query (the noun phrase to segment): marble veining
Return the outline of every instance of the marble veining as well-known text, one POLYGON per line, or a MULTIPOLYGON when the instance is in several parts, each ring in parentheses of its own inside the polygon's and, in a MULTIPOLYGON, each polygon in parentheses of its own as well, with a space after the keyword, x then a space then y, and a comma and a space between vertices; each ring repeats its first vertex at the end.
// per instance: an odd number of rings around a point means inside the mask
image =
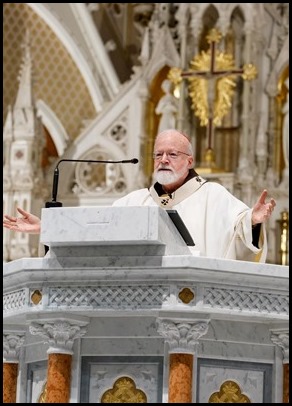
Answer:
MULTIPOLYGON (((240 391, 254 402, 262 403, 266 400, 280 401, 283 384, 281 376, 283 356, 277 340, 272 340, 276 328, 288 331, 289 269, 284 266, 202 257, 185 245, 170 219, 158 210, 143 211, 144 220, 139 224, 137 210, 130 208, 131 223, 136 225, 132 228, 120 221, 115 210, 111 213, 101 210, 83 208, 77 213, 75 208, 44 211, 44 221, 51 222, 41 238, 50 245, 49 253, 43 258, 25 258, 4 264, 3 275, 3 332, 14 338, 16 326, 20 330, 25 341, 19 353, 22 372, 28 365, 47 361, 48 354, 63 350, 62 342, 47 341, 43 333, 50 329, 59 331, 75 330, 85 323, 84 334, 74 336, 70 342, 72 359, 71 403, 97 402, 106 391, 111 391, 124 375, 133 380, 135 388, 146 394, 149 403, 168 402, 168 376, 170 343, 161 336, 157 328, 158 320, 168 326, 178 325, 183 329, 188 325, 194 325, 203 320, 208 324, 208 330, 191 349, 194 354, 194 378, 201 377, 198 385, 192 384, 193 393, 187 395, 199 403, 205 403, 229 379, 233 379, 240 391), (90 372, 79 374, 81 365, 89 355, 102 357, 90 372), (144 360, 152 356, 161 357, 161 369, 154 365, 146 368, 144 360), (132 357, 145 357, 140 363, 128 363, 132 357), (273 376, 267 368, 268 377, 263 370, 268 364, 273 366, 273 376), (268 389, 273 381, 276 391, 272 396, 268 389), (258 368, 248 365, 243 362, 253 362, 258 368), (88 381, 79 384, 85 375, 88 381), (124 355, 123 363, 117 359, 124 355)), ((26 385, 26 377, 22 375, 19 403, 32 400, 26 385)), ((45 380, 35 376, 33 400, 37 400, 45 380)), ((182 334, 179 345, 186 353, 190 350, 182 334)), ((15 348, 7 348, 13 356, 15 348)), ((62 388, 57 394, 62 396, 62 388)))

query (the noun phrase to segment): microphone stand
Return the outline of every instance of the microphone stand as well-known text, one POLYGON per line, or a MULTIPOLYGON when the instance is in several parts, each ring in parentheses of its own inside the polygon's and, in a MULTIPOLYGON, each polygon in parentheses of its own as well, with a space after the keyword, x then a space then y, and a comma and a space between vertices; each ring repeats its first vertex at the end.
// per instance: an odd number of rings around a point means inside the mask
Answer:
POLYGON ((61 162, 75 162, 96 163, 131 163, 135 164, 139 162, 137 158, 132 158, 134 159, 126 160, 115 161, 109 160, 93 160, 71 159, 63 159, 58 162, 56 167, 54 171, 53 185, 52 190, 52 199, 50 202, 46 202, 45 205, 46 208, 59 207, 63 207, 62 203, 57 201, 58 184, 59 178, 59 168, 58 168, 61 162))
MULTIPOLYGON (((54 171, 53 185, 52 190, 52 199, 50 202, 46 202, 45 204, 45 208, 51 208, 62 207, 63 205, 62 203, 57 201, 58 184, 59 178, 59 164, 62 162, 76 162, 97 163, 131 163, 136 164, 139 162, 137 158, 132 158, 134 159, 117 161, 105 160, 92 160, 70 159, 63 159, 58 162, 56 167, 54 171)), ((45 254, 49 251, 49 247, 45 245, 45 254)))
POLYGON ((60 207, 64 206, 63 205, 62 203, 57 201, 57 194, 59 175, 59 171, 58 166, 61 161, 57 164, 57 165, 54 171, 53 185, 52 192, 52 199, 50 202, 46 202, 45 204, 45 208, 60 207))

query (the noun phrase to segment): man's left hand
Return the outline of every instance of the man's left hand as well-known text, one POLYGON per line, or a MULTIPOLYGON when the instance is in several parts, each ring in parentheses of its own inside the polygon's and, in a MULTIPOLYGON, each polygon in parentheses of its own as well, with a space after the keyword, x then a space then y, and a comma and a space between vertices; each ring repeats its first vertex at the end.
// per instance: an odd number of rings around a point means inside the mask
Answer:
POLYGON ((263 223, 269 219, 275 206, 276 206, 276 202, 272 197, 269 202, 266 202, 267 195, 268 193, 266 189, 264 189, 255 205, 253 206, 252 215, 252 225, 255 225, 259 223, 263 223))

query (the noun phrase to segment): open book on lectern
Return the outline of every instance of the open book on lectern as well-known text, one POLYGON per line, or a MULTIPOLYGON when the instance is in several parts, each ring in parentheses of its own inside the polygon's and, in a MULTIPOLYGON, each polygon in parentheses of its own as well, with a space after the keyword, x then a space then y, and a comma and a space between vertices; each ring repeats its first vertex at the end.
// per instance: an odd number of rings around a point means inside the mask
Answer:
POLYGON ((185 224, 176 210, 172 209, 171 209, 166 210, 166 211, 176 227, 182 237, 187 245, 190 246, 195 246, 195 244, 185 224))

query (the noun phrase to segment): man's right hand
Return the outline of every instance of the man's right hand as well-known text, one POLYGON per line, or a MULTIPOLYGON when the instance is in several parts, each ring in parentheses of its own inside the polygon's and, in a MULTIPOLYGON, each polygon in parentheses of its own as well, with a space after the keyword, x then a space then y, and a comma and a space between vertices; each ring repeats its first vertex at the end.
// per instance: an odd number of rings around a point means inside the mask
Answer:
POLYGON ((3 223, 3 227, 7 228, 11 230, 25 233, 34 234, 38 234, 40 233, 41 225, 41 219, 36 216, 20 208, 17 208, 17 211, 23 216, 21 217, 15 217, 7 215, 4 215, 3 223))

